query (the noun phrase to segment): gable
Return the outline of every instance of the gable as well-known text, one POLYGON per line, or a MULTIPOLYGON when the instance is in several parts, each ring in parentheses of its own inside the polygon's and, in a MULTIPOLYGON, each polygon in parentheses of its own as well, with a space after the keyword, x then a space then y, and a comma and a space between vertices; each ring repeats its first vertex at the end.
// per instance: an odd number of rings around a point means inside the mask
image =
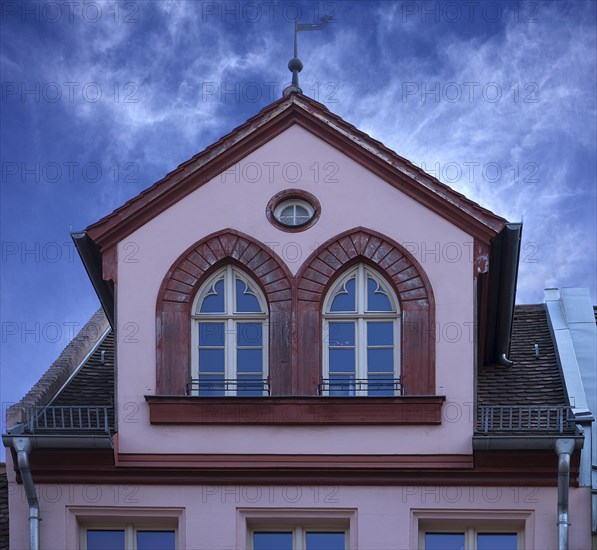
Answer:
MULTIPOLYGON (((389 236, 406 247, 413 255, 428 265, 442 250, 461 256, 461 261, 451 261, 450 269, 460 268, 468 276, 473 269, 465 256, 472 251, 473 237, 366 168, 296 123, 267 142, 236 164, 227 168, 174 204, 147 221, 144 225, 119 243, 119 281, 123 283, 121 267, 127 271, 136 267, 131 259, 141 261, 147 279, 150 270, 160 277, 180 254, 200 238, 229 227, 250 235, 265 244, 282 257, 291 273, 296 274, 307 257, 322 244, 342 232, 360 225, 389 236), (310 193, 320 202, 320 216, 317 222, 306 231, 287 233, 267 221, 266 208, 273 196, 294 186, 310 193), (452 242, 455 250, 446 250, 452 242)), ((434 265, 428 266, 432 271, 441 266, 434 265)))
POLYGON ((136 197, 106 217, 87 228, 88 235, 104 250, 126 237, 154 217, 244 158, 251 153, 294 125, 298 125, 363 166, 380 178, 482 242, 487 243, 504 226, 504 220, 454 191, 370 137, 331 113, 322 105, 301 95, 293 94, 268 106, 257 115, 182 165, 136 197))

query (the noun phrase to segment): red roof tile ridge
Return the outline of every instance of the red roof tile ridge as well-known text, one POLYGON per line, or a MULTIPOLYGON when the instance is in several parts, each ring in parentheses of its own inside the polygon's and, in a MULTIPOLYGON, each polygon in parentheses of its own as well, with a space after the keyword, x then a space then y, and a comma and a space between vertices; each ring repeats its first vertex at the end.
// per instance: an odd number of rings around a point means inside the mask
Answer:
POLYGON ((433 193, 454 205, 493 230, 500 230, 506 220, 483 207, 440 181, 370 136, 349 123, 320 103, 301 94, 293 94, 278 100, 265 107, 245 122, 167 174, 161 179, 104 217, 87 227, 87 231, 98 228, 127 209, 132 208, 143 198, 155 199, 175 186, 183 179, 192 174, 232 145, 240 141, 273 118, 295 105, 312 116, 333 127, 352 141, 394 168, 402 172, 433 193))

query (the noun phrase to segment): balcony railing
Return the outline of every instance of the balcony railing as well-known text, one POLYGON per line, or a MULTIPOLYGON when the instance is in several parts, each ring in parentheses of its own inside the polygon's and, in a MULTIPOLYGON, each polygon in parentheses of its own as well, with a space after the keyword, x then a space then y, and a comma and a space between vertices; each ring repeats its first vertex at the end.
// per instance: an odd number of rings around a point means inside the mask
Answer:
POLYGON ((536 405, 493 405, 479 407, 480 418, 478 430, 485 433, 496 432, 533 432, 562 433, 573 427, 572 415, 569 407, 562 406, 536 405))
POLYGON ((368 396, 373 397, 394 396, 401 395, 402 389, 400 378, 382 378, 376 379, 372 378, 370 379, 324 379, 322 383, 318 385, 318 391, 319 395, 330 396, 368 396))
POLYGON ((27 428, 30 433, 51 432, 97 432, 110 433, 109 412, 112 407, 101 405, 87 405, 83 406, 58 406, 36 407, 28 407, 26 411, 27 419, 27 428))
POLYGON ((206 379, 193 379, 186 386, 186 394, 198 396, 259 396, 270 395, 270 385, 268 379, 244 379, 220 379, 216 380, 206 379))

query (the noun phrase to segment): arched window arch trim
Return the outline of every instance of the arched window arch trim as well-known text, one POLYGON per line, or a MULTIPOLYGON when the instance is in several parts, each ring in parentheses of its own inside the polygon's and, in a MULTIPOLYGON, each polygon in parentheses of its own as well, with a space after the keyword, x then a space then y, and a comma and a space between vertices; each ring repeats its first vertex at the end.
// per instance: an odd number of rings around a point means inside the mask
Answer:
POLYGON ((270 248, 249 236, 231 229, 226 229, 208 236, 189 247, 171 266, 162 282, 156 306, 156 387, 157 395, 184 395, 191 378, 192 354, 192 309, 198 292, 207 280, 226 265, 231 264, 257 284, 265 299, 269 310, 268 336, 269 340, 269 373, 280 387, 271 389, 281 393, 289 391, 291 380, 291 329, 292 277, 286 265, 270 248))
MULTIPOLYGON (((377 232, 363 227, 357 227, 333 237, 318 248, 305 262, 297 275, 297 317, 302 323, 318 327, 318 333, 322 334, 322 316, 324 301, 331 288, 351 267, 359 263, 371 266, 390 286, 396 294, 400 310, 401 321, 400 358, 403 395, 435 395, 435 305, 431 284, 424 270, 413 256, 400 244, 377 232)), ((322 382, 323 366, 323 345, 314 340, 299 342, 297 363, 306 367, 299 373, 298 392, 310 392, 322 382)))

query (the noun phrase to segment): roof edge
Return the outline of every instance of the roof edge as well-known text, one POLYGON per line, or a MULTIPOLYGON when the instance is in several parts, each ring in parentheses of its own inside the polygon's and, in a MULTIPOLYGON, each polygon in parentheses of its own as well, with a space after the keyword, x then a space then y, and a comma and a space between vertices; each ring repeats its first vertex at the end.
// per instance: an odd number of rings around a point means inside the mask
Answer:
MULTIPOLYGON (((303 121, 303 126, 308 130, 317 129, 316 135, 336 136, 338 140, 337 149, 348 146, 377 166, 379 170, 393 172, 400 179, 416 182, 420 188, 413 187, 413 195, 420 195, 419 200, 428 207, 436 200, 438 204, 432 210, 454 223, 453 218, 462 218, 462 224, 471 223, 470 233, 486 243, 502 230, 507 221, 444 184, 412 163, 331 112, 323 105, 301 94, 292 94, 286 98, 282 98, 264 108, 256 115, 166 175, 160 180, 106 216, 86 228, 90 238, 103 250, 115 244, 143 225, 148 219, 157 215, 214 177, 224 169, 240 161, 254 150, 294 124, 303 121)), ((383 179, 398 188, 407 187, 405 183, 392 182, 388 174, 383 179)))

